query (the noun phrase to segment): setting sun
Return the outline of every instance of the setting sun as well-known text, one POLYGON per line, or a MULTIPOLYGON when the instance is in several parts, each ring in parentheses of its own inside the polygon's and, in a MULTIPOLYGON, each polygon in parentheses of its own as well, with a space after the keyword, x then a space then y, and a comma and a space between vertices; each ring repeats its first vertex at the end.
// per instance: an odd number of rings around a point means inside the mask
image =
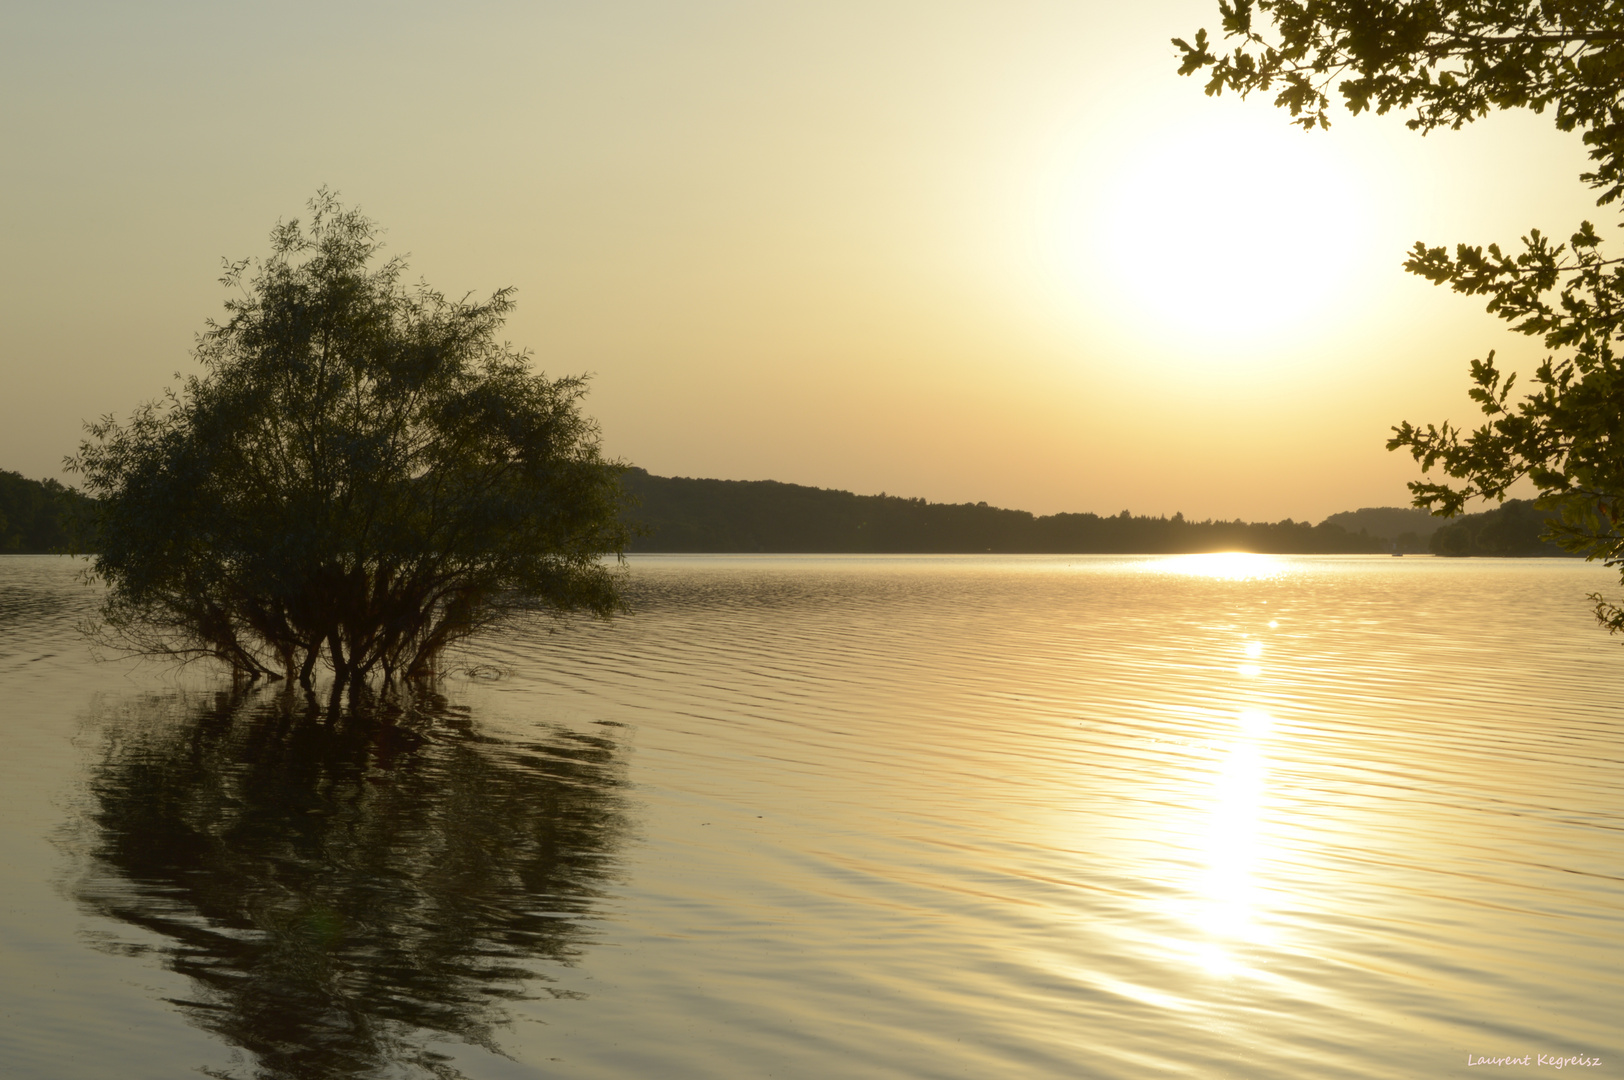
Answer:
POLYGON ((1363 244, 1372 212, 1356 168, 1329 139, 1317 139, 1277 123, 1268 114, 1222 124, 1188 123, 1152 132, 1122 146, 1106 163, 1091 162, 1096 178, 1076 193, 1076 204, 1061 211, 1070 221, 1057 235, 1076 288, 1107 289, 1149 335, 1195 344, 1197 357, 1232 345, 1255 343, 1309 322, 1344 295, 1367 254, 1363 244))

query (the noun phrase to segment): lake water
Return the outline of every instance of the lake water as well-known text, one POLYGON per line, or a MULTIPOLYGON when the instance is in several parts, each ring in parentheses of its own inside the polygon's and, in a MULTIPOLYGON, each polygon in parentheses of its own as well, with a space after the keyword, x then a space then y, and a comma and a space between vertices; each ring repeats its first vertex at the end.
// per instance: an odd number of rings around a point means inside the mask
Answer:
POLYGON ((879 1078, 1476 1077, 1469 1060, 1578 1058, 1585 1075, 1624 1076, 1624 649, 1593 625, 1584 594, 1617 586, 1615 573, 1576 561, 1254 557, 640 557, 632 560, 633 617, 508 632, 478 643, 438 698, 344 713, 274 689, 239 695, 209 673, 94 660, 73 628, 95 605, 65 558, 0 557, 0 696, 3 703, 0 1077, 15 1078, 879 1078))

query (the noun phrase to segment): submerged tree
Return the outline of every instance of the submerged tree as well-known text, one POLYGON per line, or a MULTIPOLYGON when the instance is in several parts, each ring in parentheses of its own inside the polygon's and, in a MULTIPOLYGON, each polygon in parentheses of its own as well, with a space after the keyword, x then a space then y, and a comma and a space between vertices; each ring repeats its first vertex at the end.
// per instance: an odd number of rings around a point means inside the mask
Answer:
MULTIPOLYGON (((1211 68, 1206 92, 1269 92, 1304 128, 1327 127, 1331 91, 1339 92, 1350 112, 1413 110, 1408 126, 1418 131, 1459 127, 1499 108, 1549 109, 1559 130, 1581 132, 1595 167, 1581 176, 1605 206, 1624 194, 1624 5, 1614 0, 1219 0, 1224 32, 1236 47, 1224 56, 1212 52, 1205 29, 1190 43, 1177 39, 1183 75, 1211 68), (1258 29, 1257 12, 1273 22, 1272 37, 1258 29)), ((1404 268, 1462 294, 1487 297, 1487 309, 1522 333, 1539 337, 1552 352, 1534 371, 1534 390, 1518 401, 1511 398, 1515 376, 1497 369, 1493 353, 1472 362, 1470 394, 1488 420, 1470 432, 1452 425, 1398 425, 1387 448, 1409 450, 1426 473, 1436 466, 1459 483, 1411 482, 1416 505, 1454 516, 1474 497, 1503 501, 1512 485, 1526 478, 1539 490, 1541 510, 1555 513, 1548 535, 1564 549, 1614 565, 1624 564, 1624 375, 1618 354, 1624 342, 1624 259, 1605 257, 1596 227, 1584 221, 1565 245, 1531 229, 1518 252, 1462 244, 1450 251, 1416 243, 1404 268)), ((1596 594, 1596 617, 1613 632, 1624 632, 1624 609, 1596 594)))
POLYGON ((123 422, 103 418, 69 463, 100 503, 93 573, 107 583, 103 633, 141 653, 222 659, 242 676, 297 676, 306 687, 323 658, 341 684, 382 676, 432 676, 448 645, 520 611, 542 609, 609 614, 618 607, 618 568, 601 557, 622 552, 628 536, 619 519, 621 466, 601 457, 596 425, 581 413, 582 378, 548 379, 529 370, 529 357, 496 337, 513 302, 510 289, 482 301, 452 300, 423 284, 407 287, 401 259, 376 260, 380 244, 376 225, 323 191, 311 202, 308 228, 295 219, 274 229, 269 258, 229 264, 221 282, 242 292, 199 337, 195 355, 206 370, 123 422))

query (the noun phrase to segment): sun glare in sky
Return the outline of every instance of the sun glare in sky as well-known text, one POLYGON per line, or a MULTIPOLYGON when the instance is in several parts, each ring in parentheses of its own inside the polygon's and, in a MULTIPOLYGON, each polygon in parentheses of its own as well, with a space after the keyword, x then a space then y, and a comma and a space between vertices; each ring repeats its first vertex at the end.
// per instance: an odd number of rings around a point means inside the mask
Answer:
POLYGON ((1054 238, 1064 285, 1097 306, 1101 299, 1141 335, 1187 349, 1193 358, 1257 345, 1323 317, 1331 303, 1348 301, 1348 289, 1369 260, 1362 238, 1368 234, 1373 211, 1360 180, 1361 168, 1320 133, 1306 134, 1285 125, 1267 110, 1242 118, 1225 109, 1223 125, 1190 123, 1159 129, 1125 142, 1106 158, 1091 157, 1063 193, 1054 238))

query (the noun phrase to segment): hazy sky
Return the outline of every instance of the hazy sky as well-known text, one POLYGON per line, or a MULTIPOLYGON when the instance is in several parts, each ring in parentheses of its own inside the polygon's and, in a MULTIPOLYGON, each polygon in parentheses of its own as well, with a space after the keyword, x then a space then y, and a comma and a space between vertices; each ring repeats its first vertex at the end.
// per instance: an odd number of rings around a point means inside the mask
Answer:
POLYGON ((1579 181, 1583 146, 1534 114, 1497 115, 1461 133, 1410 134, 1397 116, 1340 118, 1330 133, 1300 134, 1266 101, 1211 100, 1177 70, 1170 37, 1217 26, 1215 0, 1125 3, 998 1, 462 3, 103 3, 13 1, 0 42, 0 468, 56 476, 90 417, 127 413, 191 366, 191 339, 221 306, 220 258, 265 254, 269 229, 326 184, 382 223, 415 272, 448 293, 518 287, 510 334, 550 374, 590 372, 607 451, 659 474, 760 479, 1025 508, 1316 520, 1339 509, 1405 503, 1414 463, 1382 447, 1397 421, 1473 420, 1466 367, 1492 347, 1525 372, 1540 352, 1480 309, 1399 270, 1410 243, 1511 242, 1533 225, 1562 236, 1599 213, 1579 181))

